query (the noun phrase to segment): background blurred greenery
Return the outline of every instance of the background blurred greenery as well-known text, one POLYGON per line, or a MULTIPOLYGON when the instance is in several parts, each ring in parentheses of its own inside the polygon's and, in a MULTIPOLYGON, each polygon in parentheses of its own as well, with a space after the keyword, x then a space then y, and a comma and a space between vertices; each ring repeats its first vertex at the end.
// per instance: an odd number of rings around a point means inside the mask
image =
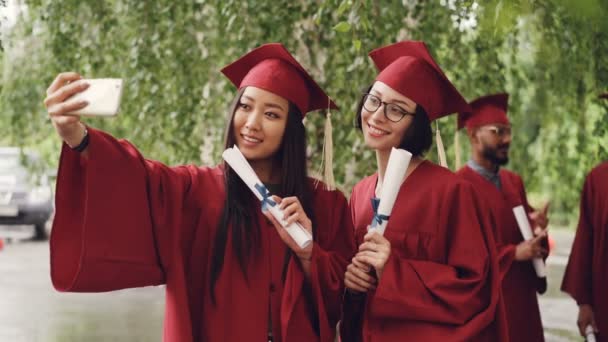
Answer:
MULTIPOLYGON (((441 66, 467 99, 504 90, 511 94, 509 114, 515 131, 509 167, 522 175, 534 203, 552 199, 552 222, 570 226, 577 218, 579 194, 583 179, 592 166, 608 158, 608 101, 600 101, 597 94, 608 90, 608 3, 602 0, 474 1, 455 0, 405 1, 348 1, 174 0, 13 0, 24 7, 15 25, 3 35, 1 58, 0 109, 0 145, 28 146, 38 148, 53 166, 57 165, 59 145, 42 104, 46 88, 59 71, 75 70, 88 77, 123 77, 127 82, 120 115, 115 119, 89 119, 87 123, 133 141, 147 157, 170 163, 216 164, 220 158, 226 107, 234 95, 234 89, 219 72, 219 68, 264 42, 283 42, 342 107, 334 114, 335 173, 341 189, 348 193, 357 180, 375 170, 373 154, 363 146, 360 133, 353 128, 354 109, 362 88, 371 83, 376 72, 366 53, 374 48, 403 39, 425 40, 441 66)), ((311 169, 317 169, 321 156, 323 115, 307 116, 310 141, 311 169)), ((448 151, 449 167, 455 168, 455 115, 438 121, 448 151)), ((466 136, 459 132, 464 161, 468 157, 466 136)), ((436 161, 435 148, 427 156, 436 161)))

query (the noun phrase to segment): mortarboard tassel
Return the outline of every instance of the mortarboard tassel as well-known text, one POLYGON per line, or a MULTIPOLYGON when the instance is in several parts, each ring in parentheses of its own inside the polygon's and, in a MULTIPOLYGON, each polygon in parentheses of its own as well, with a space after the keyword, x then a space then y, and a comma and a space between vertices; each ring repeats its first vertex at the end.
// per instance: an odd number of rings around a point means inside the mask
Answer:
POLYGON ((324 173, 324 181, 326 184, 327 190, 335 190, 336 186, 335 181, 333 170, 333 129, 331 121, 331 113, 329 107, 328 108, 324 129, 323 157, 324 173))
POLYGON ((436 141, 440 165, 446 168, 448 168, 447 164, 445 151, 438 125, 438 123, 436 120, 436 141))
MULTIPOLYGON (((317 174, 321 175, 321 169, 323 169, 323 179, 327 190, 332 191, 336 189, 335 180, 333 170, 333 127, 331 121, 330 103, 328 106, 324 128, 323 154, 321 164, 317 173, 317 174)), ((315 182, 315 188, 318 184, 318 182, 315 182)))

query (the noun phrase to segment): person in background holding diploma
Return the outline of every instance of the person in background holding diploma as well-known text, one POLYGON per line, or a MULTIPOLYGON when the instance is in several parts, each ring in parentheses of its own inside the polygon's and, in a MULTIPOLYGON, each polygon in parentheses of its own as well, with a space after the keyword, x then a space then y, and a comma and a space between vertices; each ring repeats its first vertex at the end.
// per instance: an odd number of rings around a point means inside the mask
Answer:
MULTIPOLYGON (((576 234, 562 284, 561 289, 572 296, 579 306, 579 311, 577 323, 582 336, 586 336, 587 326, 591 326, 596 335, 596 342, 608 342, 608 292, 606 288, 608 280, 608 162, 604 161, 593 169, 587 176, 582 191, 580 206, 580 215, 576 234)), ((608 93, 599 96, 608 100, 608 93)))
POLYGON ((56 202, 57 208, 51 240, 51 275, 54 286, 60 291, 88 292, 107 291, 133 287, 166 284, 166 306, 163 341, 333 341, 339 313, 345 267, 354 253, 354 238, 347 201, 341 192, 327 190, 306 175, 306 134, 302 119, 307 112, 335 105, 302 67, 281 44, 266 44, 248 53, 221 71, 239 89, 229 112, 225 147, 237 145, 267 189, 283 198, 274 197, 284 211, 288 223, 298 222, 313 234, 315 242, 301 250, 280 225, 271 223, 260 210, 260 202, 228 166, 206 167, 187 166, 171 167, 144 158, 132 144, 82 124, 77 117, 65 114, 86 104, 69 102, 70 96, 87 87, 76 73, 59 74, 48 90, 45 103, 58 134, 64 141, 58 174, 56 202))
POLYGON ((348 321, 357 313, 345 312, 341 332, 344 341, 495 341, 505 340, 500 298, 498 261, 492 234, 481 213, 472 186, 447 169, 422 158, 432 143, 431 121, 452 113, 469 110, 469 106, 432 58, 423 42, 405 41, 371 51, 370 56, 380 71, 374 83, 363 96, 357 110, 357 125, 362 131, 366 145, 376 151, 378 172, 359 182, 352 191, 350 206, 359 250, 346 270, 343 308, 351 308, 361 292, 368 294, 360 313, 363 317, 361 327, 348 321), (381 188, 390 150, 394 147, 405 149, 413 155, 383 236, 368 228, 374 215, 370 199, 381 196, 376 190, 381 188), (353 327, 362 330, 357 332, 349 331, 353 327))
POLYGON ((478 98, 470 103, 472 111, 459 113, 458 118, 458 129, 466 127, 471 147, 472 156, 466 165, 458 171, 457 175, 470 182, 483 198, 494 223, 494 232, 499 254, 501 271, 503 275, 502 290, 507 316, 510 341, 544 341, 543 328, 537 298, 537 292, 543 294, 547 289, 546 277, 537 277, 531 261, 534 258, 546 258, 548 245, 545 230, 548 224, 547 213, 548 205, 537 212, 529 205, 523 183, 519 175, 500 167, 508 163, 508 154, 511 141, 511 126, 507 116, 508 94, 502 93, 478 98), (512 209, 522 204, 530 218, 532 227, 536 227, 536 237, 531 240, 524 241, 512 209))

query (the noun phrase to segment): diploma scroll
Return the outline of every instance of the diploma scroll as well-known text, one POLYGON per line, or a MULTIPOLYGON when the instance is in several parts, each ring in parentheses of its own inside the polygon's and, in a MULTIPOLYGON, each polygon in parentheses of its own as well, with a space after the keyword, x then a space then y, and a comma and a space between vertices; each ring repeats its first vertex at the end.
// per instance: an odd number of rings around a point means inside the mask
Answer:
MULTIPOLYGON (((513 210, 515 216, 521 233, 525 241, 534 238, 533 233, 524 207, 521 204, 520 206, 514 207, 513 210)), ((546 277, 546 270, 544 262, 541 258, 534 258, 532 261, 536 273, 538 277, 542 278, 546 277)))
POLYGON ((268 210, 272 215, 285 229, 288 233, 301 248, 307 247, 312 241, 312 235, 302 226, 298 222, 288 225, 283 218, 283 212, 272 199, 270 193, 259 179, 255 172, 246 159, 242 154, 236 145, 232 148, 227 148, 222 155, 223 158, 243 181, 260 201, 263 212, 268 210))
POLYGON ((411 160, 412 154, 406 150, 400 149, 392 148, 379 196, 379 198, 371 198, 374 215, 369 229, 376 229, 380 234, 384 234, 385 230, 402 183, 405 179, 407 169, 411 160))
POLYGON ((591 325, 587 325, 585 332, 586 341, 589 342, 597 342, 593 327, 591 325))

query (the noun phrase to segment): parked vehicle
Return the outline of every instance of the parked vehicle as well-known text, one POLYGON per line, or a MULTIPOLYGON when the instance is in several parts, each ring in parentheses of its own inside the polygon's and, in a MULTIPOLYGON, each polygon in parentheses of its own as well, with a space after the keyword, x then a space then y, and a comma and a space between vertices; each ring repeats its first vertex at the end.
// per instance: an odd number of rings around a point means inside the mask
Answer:
POLYGON ((53 192, 48 169, 43 161, 37 153, 14 147, 0 147, 0 225, 33 225, 35 229, 34 239, 47 239, 47 233, 45 227, 54 210, 53 192))

